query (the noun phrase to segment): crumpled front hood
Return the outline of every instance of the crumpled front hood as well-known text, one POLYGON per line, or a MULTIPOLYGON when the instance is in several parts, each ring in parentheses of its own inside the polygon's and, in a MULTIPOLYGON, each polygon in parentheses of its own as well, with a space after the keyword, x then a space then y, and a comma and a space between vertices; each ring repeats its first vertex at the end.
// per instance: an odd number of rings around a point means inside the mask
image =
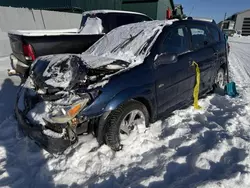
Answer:
POLYGON ((94 56, 86 53, 81 54, 65 54, 45 56, 39 58, 32 64, 31 69, 30 75, 36 87, 40 89, 47 89, 58 88, 63 89, 70 90, 78 83, 94 84, 95 82, 98 83, 105 75, 113 73, 125 68, 128 66, 128 63, 121 60, 112 59, 112 58, 94 56))

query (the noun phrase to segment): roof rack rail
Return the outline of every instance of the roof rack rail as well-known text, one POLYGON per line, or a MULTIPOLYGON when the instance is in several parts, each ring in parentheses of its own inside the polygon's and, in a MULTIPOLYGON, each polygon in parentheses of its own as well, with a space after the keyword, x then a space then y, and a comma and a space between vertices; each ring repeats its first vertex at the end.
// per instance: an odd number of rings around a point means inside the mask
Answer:
POLYGON ((204 21, 216 24, 215 20, 213 19, 207 18, 193 17, 188 17, 185 19, 189 20, 193 20, 204 21))

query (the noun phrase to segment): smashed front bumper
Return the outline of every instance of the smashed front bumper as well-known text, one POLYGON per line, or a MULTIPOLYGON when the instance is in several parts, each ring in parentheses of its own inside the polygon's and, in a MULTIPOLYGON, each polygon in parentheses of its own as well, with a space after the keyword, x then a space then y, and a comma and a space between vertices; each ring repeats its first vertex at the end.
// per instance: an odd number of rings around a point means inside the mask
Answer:
POLYGON ((28 136, 32 139, 40 146, 46 150, 50 153, 57 154, 61 154, 70 146, 74 145, 77 141, 77 135, 72 129, 68 128, 67 124, 52 124, 47 122, 44 126, 39 123, 30 122, 32 121, 27 117, 27 111, 26 113, 24 108, 23 110, 20 104, 26 103, 25 102, 25 100, 32 100, 32 98, 31 97, 25 98, 23 94, 19 94, 21 93, 25 93, 26 88, 21 88, 20 93, 19 91, 15 107, 15 114, 19 125, 19 129, 27 136, 28 136))
POLYGON ((67 148, 75 143, 75 142, 72 143, 69 139, 57 138, 51 137, 43 133, 43 129, 40 127, 36 127, 33 125, 29 123, 29 122, 18 108, 17 105, 15 109, 15 114, 20 128, 26 136, 28 136, 32 139, 40 146, 50 153, 58 154, 62 154, 67 148))

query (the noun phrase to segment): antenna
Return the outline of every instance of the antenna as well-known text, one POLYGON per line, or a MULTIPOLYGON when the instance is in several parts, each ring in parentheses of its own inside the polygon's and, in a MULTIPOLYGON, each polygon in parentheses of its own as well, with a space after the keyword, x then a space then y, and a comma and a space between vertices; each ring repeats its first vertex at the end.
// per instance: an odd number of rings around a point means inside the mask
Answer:
POLYGON ((192 6, 192 8, 188 16, 189 18, 194 9, 194 6, 192 6))

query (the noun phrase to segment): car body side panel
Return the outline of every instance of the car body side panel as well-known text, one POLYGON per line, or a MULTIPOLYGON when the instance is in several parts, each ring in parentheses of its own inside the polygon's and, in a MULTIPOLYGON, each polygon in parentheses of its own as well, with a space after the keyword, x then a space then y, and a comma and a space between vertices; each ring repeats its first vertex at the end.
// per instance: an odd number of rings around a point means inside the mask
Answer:
POLYGON ((189 100, 191 99, 193 87, 194 85, 194 78, 195 72, 194 68, 189 66, 188 58, 186 58, 190 55, 188 53, 186 54, 178 57, 178 62, 172 64, 168 64, 157 67, 156 74, 157 79, 156 84, 157 98, 159 113, 162 113, 168 109, 179 104, 180 103, 185 103, 189 100))
POLYGON ((198 63, 200 71, 200 91, 207 90, 207 88, 209 88, 213 82, 211 79, 211 75, 216 58, 213 54, 214 54, 214 50, 213 50, 212 46, 211 46, 193 52, 191 53, 190 54, 191 59, 197 63, 198 63))
MULTIPOLYGON (((117 108, 121 104, 131 99, 139 98, 143 98, 151 104, 150 106, 157 106, 154 104, 155 99, 154 92, 155 94, 154 87, 155 85, 151 67, 148 63, 144 63, 140 65, 122 73, 118 75, 112 77, 106 85, 101 89, 101 93, 99 97, 90 105, 83 110, 81 114, 91 117, 100 116, 105 112, 113 110, 117 108)), ((156 110, 153 111, 156 112, 156 110)))
MULTIPOLYGON (((190 51, 187 49, 186 53, 179 54, 178 57, 177 62, 169 64, 168 63, 159 65, 160 66, 155 67, 156 89, 157 102, 158 108, 158 112, 161 114, 170 109, 174 109, 178 106, 181 106, 189 101, 191 97, 194 84, 194 80, 195 70, 190 64, 190 51)), ((190 39, 186 32, 185 24, 175 24, 172 26, 166 27, 159 38, 158 45, 159 47, 157 51, 162 51, 160 46, 164 43, 161 42, 166 39, 167 34, 173 30, 171 29, 182 28, 184 31, 184 33, 187 38, 186 42, 190 47, 190 39)))

